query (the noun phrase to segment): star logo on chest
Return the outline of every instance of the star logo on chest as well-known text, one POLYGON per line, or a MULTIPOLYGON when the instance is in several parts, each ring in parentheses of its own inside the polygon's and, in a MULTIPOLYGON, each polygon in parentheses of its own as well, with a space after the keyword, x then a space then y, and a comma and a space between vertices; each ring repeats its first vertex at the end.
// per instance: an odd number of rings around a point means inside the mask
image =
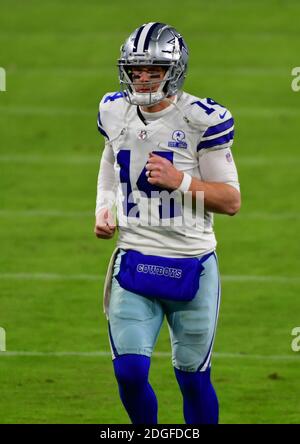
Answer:
POLYGON ((184 131, 180 130, 175 130, 172 135, 172 139, 174 140, 168 142, 168 146, 170 147, 177 148, 187 148, 187 143, 185 139, 186 136, 185 135, 184 131))

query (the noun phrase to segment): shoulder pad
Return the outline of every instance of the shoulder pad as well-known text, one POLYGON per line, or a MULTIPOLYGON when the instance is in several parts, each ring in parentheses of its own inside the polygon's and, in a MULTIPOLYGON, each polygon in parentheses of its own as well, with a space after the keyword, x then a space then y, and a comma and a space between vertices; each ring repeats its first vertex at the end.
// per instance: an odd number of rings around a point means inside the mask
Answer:
POLYGON ((124 93, 119 91, 120 92, 112 92, 105 94, 100 102, 97 120, 97 126, 100 133, 105 137, 110 140, 114 137, 119 128, 122 123, 122 119, 123 113, 127 103, 124 99, 124 93))
POLYGON ((192 99, 189 103, 189 108, 188 118, 190 118, 192 124, 198 127, 201 135, 201 139, 197 147, 197 151, 204 149, 221 149, 230 147, 233 143, 234 129, 234 120, 230 111, 220 104, 209 98, 200 99, 195 97, 191 97, 192 99))

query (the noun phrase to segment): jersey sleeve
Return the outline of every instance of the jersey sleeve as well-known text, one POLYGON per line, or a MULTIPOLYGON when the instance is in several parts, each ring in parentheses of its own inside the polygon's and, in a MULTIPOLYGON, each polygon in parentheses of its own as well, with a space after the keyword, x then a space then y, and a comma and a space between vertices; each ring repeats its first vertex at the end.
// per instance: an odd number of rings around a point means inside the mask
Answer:
POLYGON ((110 92, 105 94, 100 102, 99 107, 97 118, 97 127, 99 132, 105 137, 106 141, 111 141, 119 133, 120 129, 121 121, 120 116, 121 118, 124 108, 124 99, 123 101, 124 94, 121 92, 110 92))
POLYGON ((108 142, 106 142, 104 150, 101 158, 99 171, 98 175, 97 186, 97 190, 96 205, 95 214, 97 215, 98 212, 104 208, 112 209, 115 203, 116 199, 116 180, 114 168, 114 159, 113 152, 108 142))
POLYGON ((112 145, 113 141, 118 135, 122 126, 122 122, 121 118, 124 105, 122 98, 124 94, 120 92, 106 93, 100 102, 97 120, 97 126, 98 130, 105 138, 105 147, 102 156, 98 175, 96 204, 95 215, 104 208, 112 209, 115 205, 117 188, 117 184, 114 167, 114 163, 115 159, 112 145))
POLYGON ((240 191, 240 188, 237 170, 231 151, 228 147, 221 150, 212 150, 205 151, 203 155, 199 157, 199 166, 201 177, 204 181, 213 182, 219 182, 224 183, 230 185, 236 189, 236 190, 240 191))
POLYGON ((107 114, 109 113, 109 109, 107 105, 106 104, 106 98, 111 93, 108 93, 104 95, 99 104, 99 106, 97 118, 97 128, 101 135, 105 137, 106 141, 109 141, 109 136, 108 132, 109 130, 108 126, 106 122, 107 118, 107 114))
POLYGON ((109 137, 107 133, 104 128, 101 118, 100 105, 99 108, 97 119, 97 125, 98 131, 107 139, 105 140, 109 140, 109 137))
POLYGON ((203 120, 204 125, 202 126, 201 137, 197 146, 197 152, 201 151, 216 150, 229 148, 233 145, 234 131, 234 120, 230 111, 221 105, 211 99, 202 99, 200 103, 205 116, 203 120))

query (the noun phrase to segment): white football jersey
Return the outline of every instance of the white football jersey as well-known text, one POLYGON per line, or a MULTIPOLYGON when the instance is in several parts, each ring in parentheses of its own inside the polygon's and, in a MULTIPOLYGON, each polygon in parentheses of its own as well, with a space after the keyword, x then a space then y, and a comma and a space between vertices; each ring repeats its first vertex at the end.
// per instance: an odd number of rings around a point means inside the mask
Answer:
POLYGON ((205 210, 201 223, 191 223, 183 218, 183 210, 180 206, 182 195, 179 191, 175 192, 174 200, 169 211, 164 212, 161 198, 158 193, 163 189, 152 185, 147 180, 145 165, 151 152, 166 158, 178 169, 202 180, 228 183, 238 188, 237 174, 230 148, 233 142, 234 126, 232 115, 226 108, 209 98, 201 99, 182 91, 174 103, 159 113, 142 113, 139 108, 128 103, 121 92, 106 94, 100 102, 98 118, 98 129, 105 137, 108 145, 113 152, 115 180, 120 192, 118 197, 117 216, 119 223, 119 235, 117 247, 127 249, 134 249, 142 253, 172 257, 196 256, 215 250, 216 241, 213 229, 213 214, 205 210))

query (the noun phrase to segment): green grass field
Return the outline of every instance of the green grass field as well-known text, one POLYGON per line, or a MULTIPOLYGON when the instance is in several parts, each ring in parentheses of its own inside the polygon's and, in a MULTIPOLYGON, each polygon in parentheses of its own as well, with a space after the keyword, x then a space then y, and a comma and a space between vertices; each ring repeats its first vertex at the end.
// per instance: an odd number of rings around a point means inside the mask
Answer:
MULTIPOLYGON (((173 24, 185 36, 190 48, 190 69, 184 90, 202 97, 211 97, 227 106, 233 113, 236 123, 236 137, 233 151, 238 168, 243 196, 243 206, 240 214, 232 218, 217 215, 215 226, 218 239, 218 252, 223 283, 221 308, 213 364, 213 381, 220 399, 220 423, 300 423, 300 353, 291 351, 292 329, 300 325, 299 182, 300 93, 291 90, 291 69, 300 65, 300 2, 275 0, 249 1, 179 1, 139 2, 115 0, 111 2, 98 1, 0 0, 0 66, 6 69, 7 92, 0 92, 0 227, 0 327, 6 328, 7 352, 0 354, 0 423, 130 423, 119 399, 110 359, 105 317, 102 312, 103 275, 115 243, 97 240, 93 233, 96 179, 103 141, 96 128, 97 104, 105 92, 118 90, 116 63, 121 43, 136 26, 148 21, 160 21, 173 24)), ((181 399, 171 364, 166 324, 161 333, 152 362, 151 381, 159 400, 159 422, 164 423, 183 423, 181 399)))

